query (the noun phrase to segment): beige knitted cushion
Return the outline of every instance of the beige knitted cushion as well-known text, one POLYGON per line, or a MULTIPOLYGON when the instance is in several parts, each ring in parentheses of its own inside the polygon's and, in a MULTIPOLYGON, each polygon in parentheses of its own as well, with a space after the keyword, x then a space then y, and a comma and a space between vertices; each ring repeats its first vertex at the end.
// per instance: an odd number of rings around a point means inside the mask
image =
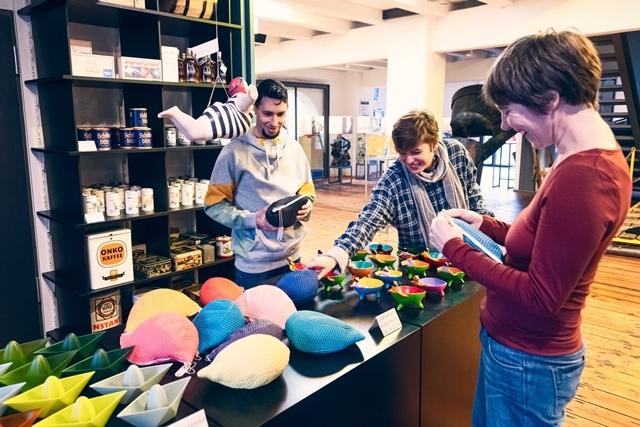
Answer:
POLYGON ((162 312, 173 312, 187 316, 195 315, 199 311, 201 307, 195 302, 182 293, 171 289, 158 289, 146 293, 134 304, 131 311, 126 324, 125 332, 131 332, 143 322, 162 312))
POLYGON ((290 315, 297 311, 293 302, 289 296, 282 290, 272 285, 260 285, 247 290, 234 301, 239 307, 248 321, 252 321, 260 319, 269 320, 284 329, 286 321, 290 315))
POLYGON ((234 389, 253 389, 268 384, 280 376, 288 364, 290 355, 290 349, 274 336, 257 334, 246 337, 231 344, 219 353, 210 365, 197 372, 198 377, 208 379, 234 389))

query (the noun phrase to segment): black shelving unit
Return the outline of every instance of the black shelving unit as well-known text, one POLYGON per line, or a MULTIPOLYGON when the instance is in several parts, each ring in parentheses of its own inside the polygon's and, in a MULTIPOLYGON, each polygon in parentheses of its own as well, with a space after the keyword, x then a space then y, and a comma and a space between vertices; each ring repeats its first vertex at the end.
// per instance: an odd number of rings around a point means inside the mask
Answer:
POLYGON ((89 298, 120 290, 124 322, 131 305, 131 295, 136 288, 150 286, 170 288, 174 279, 182 277, 201 282, 212 276, 234 277, 233 258, 221 259, 187 270, 172 272, 149 278, 136 273, 132 282, 96 290, 90 288, 86 236, 118 228, 130 228, 133 242, 146 244, 148 253, 170 256, 169 230, 171 226, 189 224, 184 231, 205 233, 214 236, 229 234, 230 230, 205 215, 200 204, 176 209, 168 209, 167 180, 168 176, 187 175, 208 179, 221 149, 217 145, 168 147, 164 136, 165 125, 171 124, 156 117, 158 113, 174 105, 197 118, 210 102, 226 100, 226 84, 199 84, 113 78, 98 78, 72 75, 70 39, 90 39, 96 53, 112 54, 117 75, 120 56, 161 60, 161 46, 177 46, 181 51, 216 38, 227 68, 227 81, 238 75, 253 83, 253 34, 249 0, 219 0, 212 21, 161 12, 157 0, 146 0, 144 9, 83 0, 38 0, 19 10, 18 14, 30 17, 38 78, 25 82, 28 87, 37 88, 44 146, 31 151, 42 154, 47 178, 49 210, 38 212, 38 217, 49 222, 54 270, 43 273, 44 279, 54 286, 57 306, 59 333, 73 332, 79 334, 91 332, 89 298), (103 222, 87 223, 84 218, 81 187, 114 180, 154 189, 154 211, 106 218, 103 222), (77 127, 125 127, 129 108, 146 107, 153 138, 153 148, 88 152, 78 151, 77 127))

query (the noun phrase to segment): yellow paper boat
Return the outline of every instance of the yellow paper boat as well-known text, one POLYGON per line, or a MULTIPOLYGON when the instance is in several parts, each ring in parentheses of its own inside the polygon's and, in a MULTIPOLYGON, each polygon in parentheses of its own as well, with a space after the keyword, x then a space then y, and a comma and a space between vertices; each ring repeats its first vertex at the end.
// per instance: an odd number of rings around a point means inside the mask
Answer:
POLYGON ((114 393, 112 392, 123 390, 128 391, 121 400, 121 404, 128 404, 144 392, 149 390, 152 386, 159 383, 166 373, 171 368, 172 363, 158 365, 145 367, 141 368, 136 365, 130 365, 126 371, 92 384, 90 387, 101 394, 114 393))
POLYGON ((94 352, 92 356, 81 361, 65 369, 61 372, 63 377, 80 374, 80 373, 95 372, 93 379, 95 381, 99 381, 115 374, 119 372, 124 360, 133 349, 133 347, 127 347, 127 348, 111 350, 106 352, 100 348, 94 352))
POLYGON ((78 397, 74 404, 70 405, 63 409, 39 422, 36 426, 43 427, 60 427, 64 426, 83 427, 104 427, 126 391, 118 392, 90 399, 84 396, 78 397))
POLYGON ((63 341, 41 349, 36 351, 35 354, 41 354, 46 356, 58 354, 68 351, 76 350, 77 354, 72 363, 76 363, 90 356, 96 347, 102 337, 107 332, 100 332, 98 333, 85 335, 79 337, 72 333, 68 334, 63 341))
POLYGON ((7 385, 15 384, 19 382, 27 382, 22 391, 26 391, 43 383, 50 376, 60 377, 63 369, 67 367, 75 355, 75 350, 57 355, 46 357, 40 355, 36 355, 30 364, 22 366, 15 370, 11 370, 0 376, 0 383, 7 385))
POLYGON ((124 421, 137 427, 156 427, 175 417, 183 394, 191 378, 187 377, 161 386, 157 384, 151 387, 151 389, 141 395, 121 411, 117 416, 124 421))
POLYGON ((5 404, 5 402, 18 394, 22 388, 27 382, 20 383, 0 388, 0 417, 4 413, 7 407, 5 404))
POLYGON ((0 427, 30 427, 35 421, 40 411, 41 410, 37 409, 32 411, 24 413, 19 413, 0 418, 0 427))
POLYGON ((13 365, 9 369, 12 370, 19 368, 19 367, 31 362, 35 356, 35 351, 45 347, 46 344, 49 340, 45 338, 21 344, 20 344, 15 341, 10 341, 4 349, 0 350, 0 363, 6 363, 13 362, 13 365))
POLYGON ((77 375, 62 379, 52 376, 48 377, 43 384, 6 401, 6 405, 20 412, 24 412, 38 408, 42 409, 38 417, 44 418, 56 412, 73 403, 89 381, 94 372, 89 373, 77 375))

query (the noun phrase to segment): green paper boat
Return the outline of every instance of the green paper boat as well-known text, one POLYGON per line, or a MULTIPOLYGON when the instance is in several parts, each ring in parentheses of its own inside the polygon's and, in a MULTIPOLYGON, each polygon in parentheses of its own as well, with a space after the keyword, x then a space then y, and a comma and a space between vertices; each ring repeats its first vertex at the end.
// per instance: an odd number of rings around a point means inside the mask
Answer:
POLYGON ((93 355, 69 367, 62 372, 63 377, 94 371, 93 381, 100 381, 119 372, 122 365, 128 354, 132 351, 134 347, 128 347, 126 348, 113 350, 106 352, 101 348, 95 351, 93 355))
POLYGON ((27 391, 43 383, 50 376, 60 377, 62 372, 69 364, 75 355, 76 351, 71 351, 48 357, 40 355, 36 355, 30 364, 24 365, 17 369, 9 371, 0 377, 0 383, 7 385, 15 384, 19 382, 27 382, 22 391, 27 391))
POLYGON ((66 336, 64 340, 48 347, 36 351, 35 353, 47 356, 57 354, 68 351, 76 350, 77 353, 72 363, 76 363, 90 356, 105 332, 100 332, 95 334, 90 334, 78 337, 75 334, 71 333, 66 336))
POLYGON ((72 404, 76 399, 89 381, 93 374, 92 372, 62 379, 52 376, 48 377, 43 384, 10 399, 5 402, 6 405, 17 411, 22 412, 40 408, 42 410, 37 418, 44 418, 72 404))
POLYGON ((32 411, 24 413, 19 413, 0 418, 0 426, 5 427, 30 427, 35 421, 40 411, 41 410, 37 409, 32 411))
POLYGON ((0 350, 0 363, 5 363, 14 362, 10 369, 13 370, 31 362, 35 356, 35 351, 45 347, 45 346, 49 340, 45 338, 21 344, 20 344, 15 341, 10 341, 3 350, 0 350))
POLYGON ((166 373, 171 368, 172 363, 158 365, 145 367, 141 368, 136 365, 130 365, 125 372, 120 373, 93 384, 90 387, 101 394, 105 394, 112 393, 116 391, 124 390, 127 392, 121 400, 121 404, 128 404, 144 392, 149 390, 152 386, 159 383, 166 373))
POLYGON ((46 418, 37 424, 40 427, 60 427, 64 426, 83 427, 104 427, 113 412, 123 396, 126 392, 122 391, 90 399, 84 396, 78 397, 74 404, 69 406, 46 418))
POLYGON ((22 382, 16 384, 0 388, 0 417, 4 413, 7 407, 4 402, 8 400, 14 396, 18 394, 22 388, 26 383, 22 382))
POLYGON ((151 389, 141 395, 121 411, 117 416, 124 421, 137 427, 156 427, 175 417, 183 394, 191 378, 187 377, 164 385, 155 384, 151 389))

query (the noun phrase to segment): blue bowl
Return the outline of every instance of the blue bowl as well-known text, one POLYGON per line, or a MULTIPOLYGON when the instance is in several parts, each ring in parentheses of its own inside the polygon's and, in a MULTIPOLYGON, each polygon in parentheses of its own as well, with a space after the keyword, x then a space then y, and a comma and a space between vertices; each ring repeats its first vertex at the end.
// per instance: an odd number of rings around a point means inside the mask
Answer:
POLYGON ((360 296, 360 300, 364 299, 366 295, 372 294, 376 295, 376 298, 380 299, 380 290, 384 287, 384 283, 380 280, 367 277, 362 278, 358 280, 360 281, 355 281, 351 284, 351 288, 355 290, 360 296))
POLYGON ((368 246, 370 252, 372 253, 376 253, 380 252, 384 254, 390 255, 391 254, 393 250, 393 246, 392 246, 388 244, 381 244, 373 243, 368 246), (382 246, 381 251, 378 251, 378 246, 382 246))
POLYGON ((402 272, 395 270, 391 270, 386 272, 382 271, 376 271, 374 274, 376 278, 382 280, 385 284, 385 288, 388 289, 394 281, 399 285, 401 284, 402 276, 402 272), (387 272, 387 275, 383 274, 387 272))

